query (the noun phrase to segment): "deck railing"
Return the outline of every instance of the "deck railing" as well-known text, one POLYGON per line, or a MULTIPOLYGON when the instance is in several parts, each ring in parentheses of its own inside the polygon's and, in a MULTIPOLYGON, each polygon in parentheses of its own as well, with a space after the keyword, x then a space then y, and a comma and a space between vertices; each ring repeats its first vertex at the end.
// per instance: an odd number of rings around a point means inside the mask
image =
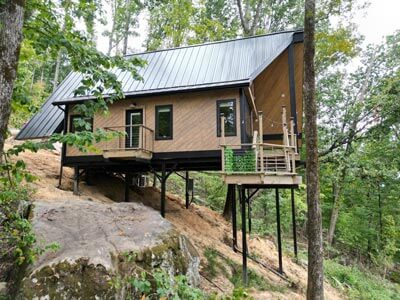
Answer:
MULTIPOLYGON (((295 175, 296 171, 297 139, 294 128, 294 122, 292 118, 290 121, 290 128, 288 128, 286 121, 286 110, 284 106, 282 109, 282 123, 283 137, 282 144, 263 143, 263 128, 262 113, 258 115, 259 131, 254 131, 252 143, 230 144, 225 144, 224 131, 224 126, 221 126, 221 133, 222 141, 221 146, 222 168, 222 172, 228 174, 259 173, 281 175, 295 175)), ((223 116, 221 118, 221 124, 224 124, 225 120, 223 116)))
POLYGON ((106 142, 105 151, 126 150, 140 150, 148 152, 153 152, 154 146, 154 131, 150 128, 143 125, 127 125, 125 126, 121 126, 105 127, 104 130, 111 132, 119 133, 118 136, 106 142))

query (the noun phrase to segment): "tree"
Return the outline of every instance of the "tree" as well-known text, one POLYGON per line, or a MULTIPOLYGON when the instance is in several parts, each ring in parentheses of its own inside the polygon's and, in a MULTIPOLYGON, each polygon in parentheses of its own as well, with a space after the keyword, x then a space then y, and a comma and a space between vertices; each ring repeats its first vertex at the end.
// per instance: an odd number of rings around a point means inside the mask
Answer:
POLYGON ((191 0, 183 0, 161 1, 147 0, 146 5, 149 12, 149 28, 148 37, 145 43, 148 51, 166 48, 182 46, 188 44, 188 40, 192 29, 193 19, 195 10, 191 0))
POLYGON ((0 163, 2 162, 3 158, 4 145, 7 134, 7 130, 11 109, 11 99, 15 80, 17 72, 19 54, 22 40, 22 31, 25 7, 25 0, 14 1, 8 0, 4 0, 0 2, 0 163))
POLYGON ((189 38, 188 44, 195 44, 235 38, 238 35, 239 23, 236 16, 236 11, 234 6, 231 1, 221 0, 204 0, 199 2, 199 6, 196 10, 194 16, 194 24, 192 25, 194 36, 189 38))
POLYGON ((107 54, 110 55, 113 50, 117 54, 121 53, 122 55, 126 55, 128 50, 128 43, 129 37, 137 35, 137 33, 133 30, 137 25, 138 21, 137 19, 140 12, 142 8, 141 2, 137 0, 110 0, 109 3, 111 10, 111 31, 105 31, 103 34, 109 38, 109 42, 107 54), (119 48, 122 41, 122 49, 119 48))
POLYGON ((237 5, 243 31, 244 36, 254 36, 258 28, 261 15, 263 0, 257 0, 256 2, 252 1, 246 1, 246 6, 244 9, 242 0, 237 0, 237 5), (252 10, 251 4, 256 7, 252 10))
POLYGON ((307 294, 307 299, 324 299, 323 278, 323 251, 322 228, 322 220, 320 202, 319 172, 317 130, 317 109, 315 97, 315 64, 314 60, 315 56, 315 0, 305 0, 304 37, 304 83, 303 88, 305 125, 304 130, 306 138, 306 172, 307 194, 307 203, 308 207, 307 216, 308 258, 308 271, 307 294))

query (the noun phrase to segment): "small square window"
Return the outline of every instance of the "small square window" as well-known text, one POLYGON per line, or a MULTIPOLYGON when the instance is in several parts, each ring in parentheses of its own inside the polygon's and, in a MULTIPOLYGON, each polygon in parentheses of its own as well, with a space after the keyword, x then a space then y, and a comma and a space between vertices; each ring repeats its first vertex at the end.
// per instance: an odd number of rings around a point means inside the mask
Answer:
POLYGON ((80 115, 72 115, 70 117, 69 132, 72 133, 86 131, 93 131, 93 118, 88 117, 84 117, 80 115))
POLYGON ((225 136, 235 136, 237 135, 236 130, 236 102, 233 98, 232 100, 218 100, 217 103, 217 136, 220 137, 221 135, 221 116, 225 116, 225 136))
POLYGON ((172 105, 164 105, 160 106, 156 106, 155 109, 156 128, 155 129, 155 139, 158 140, 165 140, 172 139, 173 137, 173 116, 172 105))

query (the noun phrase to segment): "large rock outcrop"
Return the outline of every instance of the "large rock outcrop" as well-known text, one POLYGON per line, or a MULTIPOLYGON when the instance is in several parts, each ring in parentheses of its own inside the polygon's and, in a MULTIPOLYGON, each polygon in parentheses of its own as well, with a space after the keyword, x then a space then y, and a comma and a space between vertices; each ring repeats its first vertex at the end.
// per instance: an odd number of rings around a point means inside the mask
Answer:
POLYGON ((32 223, 38 239, 38 244, 44 245, 55 242, 59 244, 59 249, 55 252, 46 252, 29 268, 19 287, 18 298, 23 299, 116 299, 121 291, 113 289, 109 282, 115 277, 123 278, 129 273, 140 273, 143 269, 149 271, 160 268, 168 272, 171 276, 177 274, 186 274, 193 285, 199 284, 199 255, 186 237, 178 233, 168 221, 160 217, 157 211, 138 203, 124 203, 106 204, 87 201, 65 201, 63 202, 36 202, 33 210, 32 223))

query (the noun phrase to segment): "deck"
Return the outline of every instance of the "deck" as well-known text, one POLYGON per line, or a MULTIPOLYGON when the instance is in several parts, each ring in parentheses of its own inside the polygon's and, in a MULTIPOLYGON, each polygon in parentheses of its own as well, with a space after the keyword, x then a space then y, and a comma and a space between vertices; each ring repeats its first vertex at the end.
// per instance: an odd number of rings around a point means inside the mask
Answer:
POLYGON ((154 135, 153 130, 143 125, 128 125, 126 126, 122 126, 108 127, 104 128, 105 131, 111 134, 111 138, 106 142, 106 146, 103 150, 103 157, 107 159, 124 160, 140 159, 141 160, 151 160, 153 155, 154 141, 154 135))
MULTIPOLYGON (((221 147, 222 169, 221 173, 223 181, 227 184, 243 185, 284 186, 299 186, 302 182, 302 177, 297 175, 296 168, 296 163, 299 159, 299 155, 297 149, 297 137, 294 131, 294 122, 292 118, 290 121, 290 128, 287 124, 286 119, 286 110, 283 106, 282 113, 282 120, 283 140, 281 144, 264 143, 263 138, 262 126, 260 126, 259 131, 254 131, 252 143, 230 144, 225 144, 224 132, 221 133, 222 140, 221 147)), ((260 112, 259 117, 259 124, 262 124, 262 115, 260 112)), ((224 124, 225 120, 223 116, 220 124, 224 124)))

